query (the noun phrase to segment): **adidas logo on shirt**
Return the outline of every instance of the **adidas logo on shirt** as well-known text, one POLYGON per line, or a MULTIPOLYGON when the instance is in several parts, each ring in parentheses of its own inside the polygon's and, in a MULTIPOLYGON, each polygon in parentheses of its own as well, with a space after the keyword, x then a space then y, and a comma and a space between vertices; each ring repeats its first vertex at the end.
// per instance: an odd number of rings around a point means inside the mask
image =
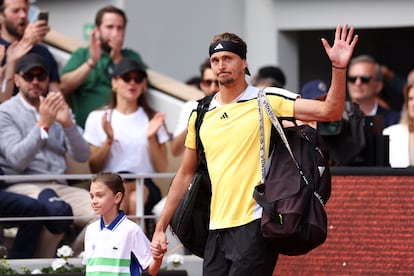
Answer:
POLYGON ((227 113, 225 111, 222 116, 221 115, 220 119, 227 119, 228 117, 227 113))
POLYGON ((221 49, 223 49, 224 48, 220 42, 214 49, 214 51, 221 49))

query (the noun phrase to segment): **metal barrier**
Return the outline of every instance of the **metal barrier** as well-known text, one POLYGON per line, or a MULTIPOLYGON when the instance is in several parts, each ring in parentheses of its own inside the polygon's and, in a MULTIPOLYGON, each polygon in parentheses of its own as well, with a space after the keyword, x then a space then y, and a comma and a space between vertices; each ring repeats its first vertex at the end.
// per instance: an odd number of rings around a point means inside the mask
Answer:
MULTIPOLYGON (((121 177, 126 178, 136 178, 136 216, 128 216, 131 218, 137 218, 142 229, 144 229, 144 218, 155 218, 155 215, 144 215, 144 200, 143 196, 144 186, 144 178, 156 178, 160 179, 165 178, 174 178, 175 173, 142 173, 138 174, 120 174, 121 177)), ((31 181, 35 182, 59 180, 81 180, 86 181, 91 179, 96 174, 62 174, 58 175, 0 175, 0 180, 15 182, 20 182, 18 181, 26 182, 31 181)), ((4 222, 23 221, 46 220, 67 220, 68 218, 77 219, 92 218, 94 217, 82 216, 49 216, 45 217, 0 217, 0 223, 4 222)))

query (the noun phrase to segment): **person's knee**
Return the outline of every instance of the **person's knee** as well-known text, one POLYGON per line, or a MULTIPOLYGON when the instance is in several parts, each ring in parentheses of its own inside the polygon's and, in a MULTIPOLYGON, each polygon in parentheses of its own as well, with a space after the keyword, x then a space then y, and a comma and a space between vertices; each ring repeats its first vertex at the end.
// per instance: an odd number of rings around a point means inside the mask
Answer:
POLYGON ((47 215, 47 211, 44 205, 42 204, 37 200, 29 197, 23 196, 22 196, 19 201, 19 206, 21 214, 24 216, 38 217, 45 216, 47 215))

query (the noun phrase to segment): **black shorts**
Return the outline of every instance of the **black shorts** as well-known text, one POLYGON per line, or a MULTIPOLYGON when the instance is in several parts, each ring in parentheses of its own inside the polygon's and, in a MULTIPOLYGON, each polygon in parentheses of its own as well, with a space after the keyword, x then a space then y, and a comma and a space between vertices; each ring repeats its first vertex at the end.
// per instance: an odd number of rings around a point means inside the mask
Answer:
POLYGON ((203 272, 203 276, 245 276, 249 276, 253 275, 258 276, 271 276, 277 261, 278 253, 276 249, 268 242, 263 238, 260 227, 260 218, 245 225, 237 227, 219 230, 210 231, 204 255, 203 272))

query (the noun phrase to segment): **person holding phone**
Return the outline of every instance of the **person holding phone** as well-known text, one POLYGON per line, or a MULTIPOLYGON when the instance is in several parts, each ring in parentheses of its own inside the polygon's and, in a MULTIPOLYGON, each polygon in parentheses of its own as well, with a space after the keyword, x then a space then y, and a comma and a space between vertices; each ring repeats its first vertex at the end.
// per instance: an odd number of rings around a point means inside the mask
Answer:
POLYGON ((6 53, 4 57, 1 61, 1 66, 3 66, 4 75, 1 85, 0 98, 0 102, 7 100, 13 95, 17 94, 17 89, 14 84, 13 77, 17 61, 23 56, 29 52, 33 52, 42 56, 46 61, 48 69, 50 73, 50 89, 54 91, 59 91, 59 74, 57 62, 51 53, 44 45, 40 44, 46 35, 51 30, 46 19, 44 18, 33 23, 29 23, 28 14, 30 4, 30 0, 0 0, 0 14, 5 18, 1 24, 0 45, 4 45, 6 49, 6 53))
POLYGON ((84 127, 86 119, 89 113, 94 110, 108 104, 111 98, 111 75, 115 67, 123 57, 132 58, 137 61, 145 71, 147 67, 138 53, 130 49, 123 48, 124 39, 127 20, 126 16, 123 10, 113 6, 105 6, 97 12, 95 19, 95 28, 91 34, 89 47, 81 48, 77 49, 72 55, 62 70, 61 87, 61 91, 67 96, 73 109, 77 123, 82 127, 84 127))
POLYGON ((38 19, 39 21, 42 20, 46 21, 47 25, 48 23, 48 16, 49 14, 47 10, 41 10, 40 12, 39 10, 38 19))

